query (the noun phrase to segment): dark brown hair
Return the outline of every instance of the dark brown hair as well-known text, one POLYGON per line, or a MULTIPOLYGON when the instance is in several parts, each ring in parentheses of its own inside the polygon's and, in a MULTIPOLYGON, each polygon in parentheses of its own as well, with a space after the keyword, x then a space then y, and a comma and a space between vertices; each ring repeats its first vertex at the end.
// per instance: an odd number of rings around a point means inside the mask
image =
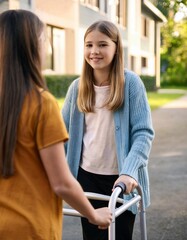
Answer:
POLYGON ((44 29, 44 25, 36 15, 29 11, 23 10, 9 10, 0 14, 0 136, 0 174, 4 177, 8 177, 14 174, 13 159, 13 154, 14 154, 17 136, 17 127, 20 114, 25 96, 33 90, 39 95, 37 86, 45 89, 45 84, 41 75, 40 37, 44 29))

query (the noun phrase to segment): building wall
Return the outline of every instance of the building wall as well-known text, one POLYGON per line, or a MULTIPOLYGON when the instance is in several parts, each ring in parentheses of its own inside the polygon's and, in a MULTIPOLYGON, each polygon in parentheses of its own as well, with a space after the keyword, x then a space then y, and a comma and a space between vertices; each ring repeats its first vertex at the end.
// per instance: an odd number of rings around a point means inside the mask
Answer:
MULTIPOLYGON (((44 1, 46 0, 35 0, 34 5, 34 10, 47 25, 55 26, 64 30, 64 38, 62 41, 63 56, 65 61, 61 63, 61 68, 60 70, 56 63, 54 58, 53 68, 57 73, 80 74, 82 66, 83 58, 83 48, 84 44, 83 42, 84 34, 89 25, 98 20, 103 19, 112 21, 117 24, 115 20, 116 20, 116 14, 114 10, 116 9, 116 1, 108 1, 100 0, 100 8, 94 7, 88 4, 83 3, 84 1, 78 1, 70 0, 66 1, 62 0, 56 0, 55 5, 53 0, 44 1), (105 2, 107 2, 107 14, 106 9, 105 2), (58 9, 55 7, 58 6, 58 9)), ((124 47, 128 48, 127 35, 127 29, 118 24, 118 26, 122 36, 123 42, 124 47)), ((53 46, 53 50, 55 50, 55 46, 53 46)), ((125 2, 124 0, 121 2, 125 2)), ((57 60, 60 61, 60 59, 57 60)))
MULTIPOLYGON (((107 1, 101 0, 100 3, 100 8, 94 7, 84 3, 79 5, 79 26, 77 35, 76 48, 77 61, 76 68, 78 75, 81 71, 83 59, 83 48, 84 34, 86 30, 90 25, 96 21, 101 20, 107 20, 111 21, 116 24, 119 29, 121 35, 124 48, 128 46, 127 37, 128 35, 127 28, 121 25, 116 22, 116 1, 107 1), (107 6, 105 6, 104 2, 107 2, 107 6)), ((124 3, 127 2, 123 0, 122 2, 124 3)))
POLYGON ((61 0, 54 0, 56 1, 51 0, 45 1, 47 0, 35 0, 34 10, 39 17, 49 26, 53 29, 53 35, 51 45, 52 43, 53 59, 52 67, 55 73, 59 73, 68 74, 72 74, 76 72, 76 56, 75 52, 76 36, 77 29, 79 28, 79 23, 78 18, 79 14, 78 7, 78 1, 68 0, 69 1, 61 0))
POLYGON ((140 33, 141 27, 141 20, 140 22, 141 16, 141 1, 137 0, 129 0, 128 3, 128 23, 127 27, 128 31, 128 56, 129 68, 139 74, 141 73, 140 62, 140 43, 141 31, 140 33))
POLYGON ((10 0, 0 3, 0 11, 3 11, 7 9, 14 9, 21 8, 30 10, 36 13, 46 24, 48 28, 48 35, 50 32, 50 44, 47 49, 48 51, 47 62, 45 67, 47 72, 51 72, 51 68, 55 73, 72 74, 80 74, 83 60, 83 39, 86 29, 94 22, 101 19, 109 20, 115 23, 119 28, 122 38, 124 50, 125 66, 139 74, 150 75, 154 76, 159 73, 159 49, 160 27, 151 16, 142 11, 141 5, 143 1, 137 0, 126 0, 110 1, 100 0, 100 8, 87 4, 89 1, 79 0, 14 0, 10 0), (116 13, 116 5, 118 1, 123 7, 122 13, 128 15, 122 19, 122 25, 116 13), (142 33, 145 22, 146 18, 147 27, 145 37, 142 33))
POLYGON ((0 2, 0 13, 9 9, 9 2, 7 1, 2 1, 4 2, 0 2))
POLYGON ((141 66, 141 71, 143 75, 149 75, 154 76, 155 74, 155 60, 156 56, 155 41, 155 21, 148 17, 143 15, 143 18, 146 18, 146 20, 148 23, 147 36, 143 36, 141 33, 141 54, 140 52, 141 57, 143 57, 147 59, 147 66, 145 67, 141 66))

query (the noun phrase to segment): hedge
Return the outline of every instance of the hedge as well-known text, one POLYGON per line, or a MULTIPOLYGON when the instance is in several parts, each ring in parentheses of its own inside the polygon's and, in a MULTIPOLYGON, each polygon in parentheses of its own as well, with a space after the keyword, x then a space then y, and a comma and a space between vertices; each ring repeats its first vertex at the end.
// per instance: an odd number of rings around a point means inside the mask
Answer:
MULTIPOLYGON (((68 88, 73 81, 74 80, 80 76, 78 75, 45 75, 46 83, 50 92, 56 97, 59 98, 64 98, 67 92, 68 88)), ((156 89, 156 78, 153 76, 140 76, 144 84, 147 91, 155 91, 156 89)))
POLYGON ((158 90, 156 88, 156 76, 146 76, 148 75, 144 76, 146 75, 141 75, 140 77, 142 80, 144 84, 147 91, 154 91, 158 90))
POLYGON ((47 84, 49 90, 55 97, 60 98, 64 98, 67 92, 68 88, 73 81, 74 80, 78 77, 80 76, 78 75, 45 75, 46 84, 47 84))

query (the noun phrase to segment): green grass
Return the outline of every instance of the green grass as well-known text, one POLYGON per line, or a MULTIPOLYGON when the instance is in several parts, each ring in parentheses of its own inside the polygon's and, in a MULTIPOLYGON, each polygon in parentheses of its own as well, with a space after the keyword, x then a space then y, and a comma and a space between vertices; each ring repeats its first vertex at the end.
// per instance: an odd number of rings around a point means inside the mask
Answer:
MULTIPOLYGON (((163 94, 154 92, 148 92, 147 94, 149 103, 152 110, 153 110, 162 106, 167 103, 168 103, 184 95, 182 94, 177 94, 161 93, 163 94)), ((57 98, 58 103, 60 107, 61 108, 62 108, 64 100, 64 98, 57 98)))
POLYGON ((161 89, 174 89, 187 90, 187 87, 185 86, 162 86, 161 89))
POLYGON ((57 98, 57 99, 58 104, 61 110, 62 107, 64 102, 64 98, 57 98))
POLYGON ((147 94, 149 103, 152 110, 153 110, 162 106, 184 95, 185 94, 169 94, 163 93, 165 94, 161 93, 163 94, 159 93, 149 92, 147 94))

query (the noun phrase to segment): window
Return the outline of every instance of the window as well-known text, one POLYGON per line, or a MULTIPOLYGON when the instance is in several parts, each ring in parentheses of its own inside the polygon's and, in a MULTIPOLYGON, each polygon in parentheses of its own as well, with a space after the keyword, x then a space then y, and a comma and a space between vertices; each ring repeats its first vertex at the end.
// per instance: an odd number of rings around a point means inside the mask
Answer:
POLYGON ((47 46, 46 47, 46 57, 45 64, 44 68, 47 69, 52 69, 53 71, 53 56, 52 51, 53 53, 52 49, 53 43, 53 27, 51 26, 47 26, 47 33, 49 41, 47 46))
POLYGON ((64 29, 59 28, 49 25, 47 25, 47 32, 49 40, 49 42, 47 46, 46 45, 47 50, 46 59, 44 69, 49 69, 53 70, 57 72, 64 72, 65 64, 65 60, 64 56, 65 50, 65 33, 64 29))
POLYGON ((135 56, 131 56, 130 58, 131 66, 131 70, 134 71, 135 71, 135 60, 136 60, 135 56))
POLYGON ((116 3, 116 19, 117 23, 123 25, 125 28, 127 25, 127 0, 117 0, 116 3))
POLYGON ((99 2, 101 1, 99 0, 80 0, 81 3, 91 5, 91 6, 99 8, 100 6, 99 2))
POLYGON ((108 11, 108 6, 107 2, 109 1, 105 0, 104 1, 104 12, 107 13, 108 11))
POLYGON ((109 1, 107 0, 80 0, 80 3, 85 5, 86 6, 91 8, 97 11, 99 10, 104 13, 107 13, 108 11, 108 7, 109 1))
POLYGON ((149 23, 148 19, 146 17, 142 16, 142 36, 147 37, 148 37, 149 23))
POLYGON ((145 57, 141 57, 141 67, 143 68, 147 68, 148 64, 148 59, 145 57))

